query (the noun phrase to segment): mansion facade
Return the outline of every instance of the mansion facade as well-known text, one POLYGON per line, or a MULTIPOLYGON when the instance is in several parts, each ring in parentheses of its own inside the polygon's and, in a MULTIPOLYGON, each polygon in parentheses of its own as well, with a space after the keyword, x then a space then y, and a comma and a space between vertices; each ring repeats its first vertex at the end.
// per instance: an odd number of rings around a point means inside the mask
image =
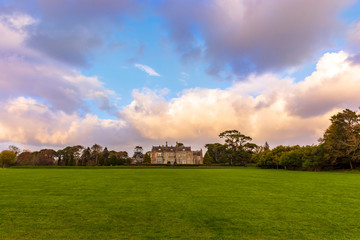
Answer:
POLYGON ((150 154, 151 160, 151 164, 203 164, 203 161, 202 150, 197 151, 193 151, 192 152, 191 147, 186 147, 177 143, 176 144, 175 146, 168 146, 167 142, 166 141, 166 145, 158 146, 153 146, 150 154))

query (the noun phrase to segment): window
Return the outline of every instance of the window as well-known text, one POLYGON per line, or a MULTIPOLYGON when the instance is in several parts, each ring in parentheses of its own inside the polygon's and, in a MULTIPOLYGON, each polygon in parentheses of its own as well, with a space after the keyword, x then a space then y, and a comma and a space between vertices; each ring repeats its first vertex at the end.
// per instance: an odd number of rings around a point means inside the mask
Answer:
POLYGON ((159 157, 162 156, 162 153, 157 153, 158 158, 159 157))
POLYGON ((157 164, 163 164, 163 162, 162 158, 157 158, 157 164))
POLYGON ((186 164, 186 159, 182 159, 181 162, 182 164, 186 164))
POLYGON ((172 152, 168 154, 170 155, 168 156, 174 156, 174 153, 172 152))

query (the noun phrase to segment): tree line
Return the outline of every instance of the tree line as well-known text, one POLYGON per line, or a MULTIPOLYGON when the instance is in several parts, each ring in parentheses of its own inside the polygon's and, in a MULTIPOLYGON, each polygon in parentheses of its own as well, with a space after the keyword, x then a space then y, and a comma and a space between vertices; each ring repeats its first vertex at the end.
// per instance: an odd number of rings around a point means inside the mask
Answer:
POLYGON ((127 151, 109 151, 106 146, 105 148, 95 143, 93 146, 87 148, 80 145, 66 147, 57 151, 52 149, 43 149, 39 151, 33 151, 33 152, 26 150, 20 153, 20 149, 15 146, 10 146, 9 150, 5 150, 0 153, 0 161, 3 167, 7 165, 14 165, 12 164, 21 165, 48 166, 58 165, 59 166, 109 166, 130 164, 132 159, 128 155, 127 151))
POLYGON ((220 133, 219 138, 225 138, 225 144, 216 143, 204 145, 208 149, 204 157, 204 164, 217 164, 240 165, 245 166, 250 162, 261 168, 287 169, 290 170, 320 170, 343 169, 354 169, 359 167, 360 163, 360 113, 346 109, 330 117, 331 124, 326 130, 322 138, 319 139, 319 144, 308 146, 277 146, 271 150, 267 142, 262 146, 251 143, 252 139, 236 130, 230 130, 220 133))

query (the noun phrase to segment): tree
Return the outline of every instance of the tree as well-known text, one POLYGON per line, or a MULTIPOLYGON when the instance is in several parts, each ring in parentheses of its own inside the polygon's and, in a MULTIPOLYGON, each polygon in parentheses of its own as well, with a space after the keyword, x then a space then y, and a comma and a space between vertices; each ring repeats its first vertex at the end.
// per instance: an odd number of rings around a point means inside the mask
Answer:
POLYGON ((143 148, 140 146, 136 146, 134 149, 133 159, 134 158, 143 158, 143 148))
POLYGON ((270 150, 270 147, 267 141, 266 141, 263 148, 264 148, 264 151, 270 150))
POLYGON ((38 158, 36 164, 37 165, 54 165, 55 163, 56 152, 54 150, 50 149, 43 149, 39 151, 38 158))
POLYGON ((91 151, 89 147, 83 150, 85 151, 82 152, 81 159, 81 164, 82 166, 86 166, 87 164, 91 159, 91 151))
POLYGON ((219 143, 215 143, 211 144, 206 144, 205 147, 209 150, 207 151, 214 161, 216 163, 223 163, 227 162, 226 149, 227 148, 226 146, 219 143))
POLYGON ((306 170, 319 170, 325 167, 326 167, 326 160, 324 156, 325 152, 323 144, 319 144, 321 145, 315 145, 303 147, 303 160, 302 167, 306 170))
POLYGON ((214 161, 214 159, 210 156, 209 151, 207 151, 204 156, 203 163, 203 164, 208 165, 212 164, 214 161))
POLYGON ((17 158, 16 164, 19 165, 34 165, 33 156, 30 151, 25 151, 20 154, 19 155, 17 158))
POLYGON ((108 165, 107 162, 108 164, 109 152, 107 148, 108 147, 105 147, 102 153, 102 155, 100 159, 101 159, 100 165, 108 165))
POLYGON ((300 149, 296 149, 286 152, 284 152, 279 159, 280 164, 286 169, 293 170, 294 170, 298 169, 302 167, 303 159, 303 153, 302 148, 298 148, 300 149))
POLYGON ((324 143, 324 147, 327 152, 326 156, 332 164, 338 167, 350 167, 351 169, 355 168, 360 160, 360 115, 355 112, 348 109, 346 109, 330 118, 331 124, 325 133, 323 138, 320 141, 324 143))
POLYGON ((257 145, 253 143, 251 143, 252 139, 252 138, 243 134, 236 130, 228 130, 219 134, 219 137, 225 139, 225 144, 227 148, 227 155, 230 162, 230 165, 235 165, 235 163, 240 163, 246 166, 250 159, 253 152, 252 151, 257 145))
POLYGON ((72 146, 70 150, 70 154, 72 154, 72 158, 74 162, 73 166, 74 165, 79 166, 79 165, 83 165, 82 164, 81 160, 82 162, 81 156, 84 149, 84 147, 80 145, 74 145, 76 146, 72 146))
POLYGON ((8 166, 15 163, 16 157, 16 156, 15 152, 14 152, 10 150, 3 150, 0 154, 0 163, 2 166, 3 169, 6 166, 8 166))
POLYGON ((94 144, 91 148, 91 162, 93 162, 89 165, 98 165, 99 163, 99 159, 101 155, 102 151, 103 151, 101 146, 97 144, 94 144))
POLYGON ((62 162, 64 154, 63 149, 62 151, 61 149, 57 151, 56 154, 58 158, 57 165, 59 166, 63 164, 63 160, 62 162))
POLYGON ((146 164, 151 164, 151 158, 149 152, 148 152, 144 155, 143 160, 143 162, 141 163, 146 164))
POLYGON ((8 148, 9 150, 14 152, 16 155, 17 157, 18 155, 18 153, 19 155, 21 151, 20 148, 16 147, 18 146, 10 145, 8 148))

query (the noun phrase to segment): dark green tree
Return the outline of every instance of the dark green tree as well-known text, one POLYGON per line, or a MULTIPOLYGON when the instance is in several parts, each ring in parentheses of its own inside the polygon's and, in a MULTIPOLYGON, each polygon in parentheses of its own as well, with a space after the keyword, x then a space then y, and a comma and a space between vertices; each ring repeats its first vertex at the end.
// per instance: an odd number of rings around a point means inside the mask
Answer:
POLYGON ((134 149, 133 159, 134 158, 143 158, 143 148, 140 146, 136 146, 134 149))
POLYGON ((218 143, 215 143, 211 144, 206 144, 205 147, 209 150, 207 151, 214 161, 216 163, 223 163, 227 162, 226 149, 227 148, 225 145, 218 143))
POLYGON ((210 156, 209 151, 207 151, 204 156, 203 160, 203 164, 208 165, 212 164, 214 161, 214 159, 210 156))
POLYGON ((360 160, 360 115, 355 112, 348 109, 346 109, 330 118, 331 124, 326 131, 323 138, 320 141, 324 143, 324 147, 326 151, 326 157, 335 167, 356 168, 360 160))
POLYGON ((91 151, 89 147, 85 149, 84 149, 83 153, 82 151, 81 160, 82 166, 86 166, 87 164, 91 159, 91 151))
POLYGON ((101 161, 100 165, 108 165, 109 152, 107 148, 108 147, 105 147, 102 153, 101 161))
POLYGON ((149 152, 147 152, 143 157, 143 162, 141 163, 146 164, 151 164, 151 158, 149 152))
POLYGON ((227 147, 227 151, 226 151, 229 162, 230 165, 234 165, 238 163, 245 166, 247 165, 251 158, 253 149, 255 149, 257 145, 253 143, 251 143, 252 139, 251 137, 247 136, 236 130, 228 130, 219 134, 219 137, 225 139, 225 146, 227 147))

